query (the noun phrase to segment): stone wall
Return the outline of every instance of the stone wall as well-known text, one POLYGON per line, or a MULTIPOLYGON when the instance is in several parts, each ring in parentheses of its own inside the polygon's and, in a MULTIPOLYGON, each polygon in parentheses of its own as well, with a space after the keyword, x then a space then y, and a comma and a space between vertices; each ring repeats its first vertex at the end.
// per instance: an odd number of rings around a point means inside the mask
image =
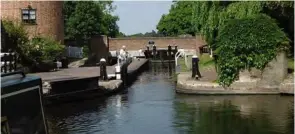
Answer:
POLYGON ((91 48, 90 52, 91 50, 91 55, 95 57, 94 60, 95 60, 94 62, 98 63, 101 58, 105 58, 107 60, 109 55, 108 42, 108 37, 103 35, 97 35, 99 36, 95 36, 91 38, 90 43, 91 48))
POLYGON ((264 86, 262 87, 268 86, 272 87, 273 86, 279 86, 287 76, 287 68, 288 68, 287 64, 287 60, 286 53, 282 52, 283 53, 279 53, 272 61, 268 63, 267 67, 263 70, 262 75, 261 81, 258 84, 258 86, 264 86))
POLYGON ((54 39, 63 43, 64 37, 64 29, 63 6, 63 1, 1 1, 1 19, 5 20, 9 20, 13 21, 17 23, 21 23, 22 22, 22 18, 21 9, 23 9, 28 8, 29 4, 32 8, 32 9, 36 9, 36 24, 25 24, 24 27, 28 33, 30 38, 39 35, 47 37, 51 37, 54 39))
POLYGON ((268 63, 264 70, 261 71, 256 69, 251 69, 250 71, 246 70, 241 71, 239 75, 239 81, 237 82, 242 82, 257 81, 257 87, 262 88, 278 88, 279 86, 284 80, 287 76, 287 60, 286 53, 282 52, 283 53, 278 53, 278 54, 272 61, 268 63))
POLYGON ((205 42, 199 37, 128 37, 124 38, 109 38, 109 50, 112 51, 121 49, 122 46, 125 45, 128 51, 129 50, 133 50, 146 49, 146 45, 147 46, 149 41, 154 41, 155 45, 159 48, 168 48, 166 47, 170 44, 172 46, 177 45, 179 49, 192 49, 196 50, 199 46, 204 45, 205 45, 205 42))

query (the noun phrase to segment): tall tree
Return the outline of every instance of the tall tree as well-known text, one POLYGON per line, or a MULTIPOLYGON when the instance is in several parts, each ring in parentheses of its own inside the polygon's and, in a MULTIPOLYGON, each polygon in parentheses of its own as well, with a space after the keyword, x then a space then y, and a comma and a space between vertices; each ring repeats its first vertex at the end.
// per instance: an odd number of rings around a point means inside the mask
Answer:
POLYGON ((192 28, 192 22, 191 24, 192 16, 192 1, 175 1, 171 7, 169 14, 165 15, 162 16, 157 26, 158 31, 168 36, 174 36, 182 34, 190 34, 194 35, 194 31, 192 28))
POLYGON ((64 5, 65 21, 65 38, 77 41, 80 45, 84 45, 89 44, 88 42, 90 38, 94 35, 100 34, 104 34, 113 37, 119 35, 119 28, 117 24, 115 23, 119 20, 118 16, 114 16, 110 13, 115 9, 112 5, 112 1, 66 1, 64 5))

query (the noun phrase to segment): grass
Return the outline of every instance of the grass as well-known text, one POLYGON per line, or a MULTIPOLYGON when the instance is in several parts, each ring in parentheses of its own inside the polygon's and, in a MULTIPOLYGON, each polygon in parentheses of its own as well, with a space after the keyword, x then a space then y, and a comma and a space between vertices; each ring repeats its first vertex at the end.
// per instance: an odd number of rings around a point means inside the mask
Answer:
POLYGON ((288 72, 294 72, 294 58, 289 58, 288 61, 288 72))
MULTIPOLYGON (((200 59, 199 62, 199 68, 202 69, 206 68, 207 67, 214 67, 215 65, 213 58, 211 58, 209 54, 204 54, 200 56, 199 59, 200 59)), ((179 58, 178 61, 179 66, 180 64, 181 72, 187 72, 191 70, 191 69, 186 66, 185 63, 185 59, 183 58, 179 58)), ((191 67, 191 62, 192 56, 188 56, 188 62, 191 67)))

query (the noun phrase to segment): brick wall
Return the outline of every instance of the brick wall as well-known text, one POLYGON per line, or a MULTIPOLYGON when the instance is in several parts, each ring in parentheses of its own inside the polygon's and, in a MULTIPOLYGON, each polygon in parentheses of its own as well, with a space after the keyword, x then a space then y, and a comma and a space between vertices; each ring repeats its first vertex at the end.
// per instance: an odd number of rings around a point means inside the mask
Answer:
POLYGON ((63 44, 64 36, 64 21, 62 9, 63 9, 63 2, 61 1, 1 1, 1 18, 5 20, 11 20, 15 22, 21 22, 21 9, 24 8, 28 8, 28 4, 29 5, 34 9, 36 9, 36 25, 24 25, 24 26, 30 37, 33 37, 37 35, 47 36, 48 37, 49 36, 53 38, 58 41, 61 41, 63 44))
POLYGON ((202 45, 206 44, 205 43, 200 37, 128 37, 125 38, 109 38, 109 51, 118 50, 124 45, 126 46, 128 50, 134 50, 145 49, 148 44, 149 41, 154 41, 155 45, 159 48, 167 48, 167 47, 169 44, 173 46, 177 44, 178 48, 189 49, 195 49, 202 45))

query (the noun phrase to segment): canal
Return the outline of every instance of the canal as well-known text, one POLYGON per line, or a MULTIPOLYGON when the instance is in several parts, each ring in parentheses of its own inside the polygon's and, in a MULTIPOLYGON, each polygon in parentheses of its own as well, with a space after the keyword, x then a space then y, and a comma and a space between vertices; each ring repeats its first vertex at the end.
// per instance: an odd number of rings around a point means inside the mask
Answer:
POLYGON ((119 94, 108 97, 69 103, 52 106, 46 108, 46 116, 48 123, 50 134, 175 134, 182 133, 205 134, 293 134, 294 124, 294 105, 293 96, 267 95, 262 96, 258 95, 244 96, 198 96, 178 94, 175 93, 175 81, 172 72, 175 70, 166 64, 157 63, 151 65, 149 70, 141 74, 135 82, 127 89, 119 94))

